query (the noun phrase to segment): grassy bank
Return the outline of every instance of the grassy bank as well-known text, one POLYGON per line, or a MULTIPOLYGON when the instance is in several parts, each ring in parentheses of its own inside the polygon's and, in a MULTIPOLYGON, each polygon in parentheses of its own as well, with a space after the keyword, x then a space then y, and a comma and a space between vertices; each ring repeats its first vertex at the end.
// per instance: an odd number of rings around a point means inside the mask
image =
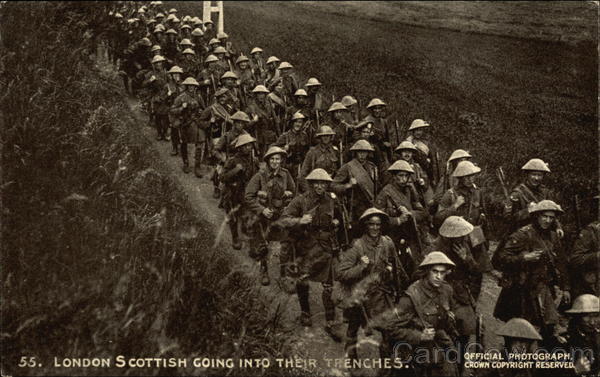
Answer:
MULTIPOLYGON (((150 143, 143 138, 114 78, 103 77, 94 64, 94 38, 103 27, 106 3, 31 3, 3 4, 0 12, 4 49, 0 63, 3 149, 2 180, 2 372, 8 375, 162 375, 166 374, 245 375, 264 372, 258 369, 191 368, 192 357, 257 358, 281 356, 284 341, 276 318, 271 317, 246 273, 235 269, 226 253, 209 250, 214 240, 208 225, 197 219, 186 198, 173 181, 164 174, 150 143), (115 368, 115 356, 134 357, 172 357, 188 359, 188 369, 115 368), (53 358, 105 357, 114 360, 110 368, 54 368, 53 358), (40 367, 18 368, 22 357, 34 357, 40 367)), ((271 367, 266 374, 282 374, 271 367)))

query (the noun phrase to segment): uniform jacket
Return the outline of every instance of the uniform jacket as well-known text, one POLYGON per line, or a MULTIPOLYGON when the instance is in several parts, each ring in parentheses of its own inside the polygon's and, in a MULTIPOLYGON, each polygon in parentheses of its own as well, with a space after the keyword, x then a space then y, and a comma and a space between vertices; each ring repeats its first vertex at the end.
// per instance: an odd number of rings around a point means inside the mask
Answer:
POLYGON ((287 198, 284 197, 285 191, 290 191, 294 196, 295 192, 295 183, 289 171, 282 167, 275 172, 268 168, 262 169, 251 178, 245 190, 245 199, 248 206, 255 214, 260 215, 266 207, 275 211, 278 216, 286 205, 287 198), (257 195, 260 190, 267 194, 266 198, 261 198, 257 195))
POLYGON ((300 177, 302 177, 300 184, 303 189, 302 191, 306 191, 307 185, 306 181, 304 179, 311 171, 317 168, 323 168, 332 177, 339 166, 339 152, 337 148, 331 144, 327 145, 319 143, 319 144, 311 148, 306 155, 301 168, 300 177))
POLYGON ((352 220, 357 220, 365 210, 373 206, 375 198, 378 181, 378 174, 376 166, 371 162, 367 160, 363 165, 357 159, 353 159, 341 167, 337 172, 331 186, 333 191, 339 195, 348 194, 352 199, 350 204, 352 208, 352 220), (357 185, 349 190, 345 190, 345 186, 353 176, 357 181, 357 185))
MULTIPOLYGON (((284 148, 287 144, 288 148, 288 156, 286 160, 290 163, 296 165, 301 164, 307 151, 309 147, 308 142, 308 135, 303 131, 296 132, 292 129, 280 135, 274 144, 279 147, 284 148)), ((292 174, 296 174, 295 170, 292 174)))
POLYGON ((555 201, 555 194, 549 189, 543 185, 540 185, 536 190, 525 183, 521 183, 512 190, 510 197, 512 204, 512 212, 509 213, 505 212, 504 215, 507 221, 513 225, 513 231, 528 224, 530 219, 528 207, 531 202, 537 203, 543 200, 551 200, 555 201))
POLYGON ((577 240, 575 241, 572 253, 569 260, 570 268, 573 274, 574 279, 572 279, 574 287, 573 297, 586 293, 600 295, 600 221, 596 221, 591 223, 581 231, 577 240))
POLYGON ((481 224, 481 214, 485 212, 484 209, 483 196, 481 190, 477 187, 467 188, 463 186, 459 186, 450 189, 444 194, 440 202, 437 212, 434 217, 434 224, 439 227, 448 216, 461 216, 470 223, 476 226, 481 224), (463 196, 465 201, 456 211, 452 206, 458 196, 463 196))

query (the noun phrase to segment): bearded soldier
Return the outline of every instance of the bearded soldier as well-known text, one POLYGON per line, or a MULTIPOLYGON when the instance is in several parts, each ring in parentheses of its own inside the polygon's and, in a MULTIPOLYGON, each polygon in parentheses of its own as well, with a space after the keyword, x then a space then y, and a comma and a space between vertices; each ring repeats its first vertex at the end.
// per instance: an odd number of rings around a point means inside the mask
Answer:
POLYGON ((457 334, 454 313, 455 307, 452 288, 444 279, 456 265, 443 252, 435 251, 428 254, 418 268, 425 276, 409 286, 397 305, 394 311, 388 311, 376 321, 376 328, 382 331, 383 343, 388 346, 389 354, 395 351, 395 356, 409 361, 409 366, 413 374, 417 376, 458 376, 456 365, 445 358, 455 349, 453 344, 457 334), (423 356, 423 350, 428 352, 423 356))
POLYGON ((280 241, 270 225, 278 220, 284 208, 291 200, 295 193, 295 183, 289 171, 281 166, 287 153, 279 147, 270 147, 264 157, 266 164, 266 169, 262 169, 251 178, 245 190, 245 199, 248 206, 255 215, 253 223, 250 227, 250 256, 260 261, 261 285, 269 285, 270 281, 268 271, 267 257, 269 240, 280 241))
POLYGON ((505 247, 496 251, 498 264, 503 273, 502 288, 495 307, 494 316, 505 321, 514 317, 525 318, 535 326, 540 327, 545 343, 550 346, 554 345, 557 339, 558 314, 554 301, 554 297, 561 296, 569 303, 570 296, 566 276, 558 267, 559 262, 558 257, 560 250, 558 235, 553 231, 557 215, 563 213, 562 207, 549 200, 543 200, 530 209, 532 223, 521 228, 509 237, 505 247))
POLYGON ((315 169, 305 178, 310 185, 309 190, 303 194, 294 198, 289 205, 285 208, 280 220, 281 225, 289 230, 289 239, 282 243, 282 250, 286 250, 284 254, 288 256, 298 267, 298 280, 296 287, 301 310, 300 322, 304 326, 312 326, 309 298, 309 289, 308 280, 321 283, 323 287, 322 299, 327 323, 325 329, 335 340, 340 341, 339 327, 335 323, 335 307, 332 298, 332 292, 336 257, 339 250, 339 246, 336 235, 342 218, 339 205, 334 194, 326 191, 332 179, 324 169, 315 169))
POLYGON ((245 201, 245 188, 247 183, 259 169, 259 161, 254 155, 254 146, 253 144, 256 140, 251 136, 247 134, 242 134, 237 138, 235 146, 235 154, 225 162, 221 176, 225 188, 222 199, 223 207, 227 213, 232 239, 232 247, 237 250, 241 249, 241 243, 239 237, 240 229, 239 227, 246 216, 249 209, 245 201))
POLYGON ((289 130, 280 135, 274 145, 278 146, 284 149, 288 153, 287 163, 287 167, 297 183, 301 165, 305 155, 309 148, 308 137, 304 129, 305 116, 300 113, 295 113, 291 119, 291 125, 289 130))
POLYGON ((356 230, 359 217, 369 208, 373 206, 377 192, 376 192, 379 179, 378 175, 377 167, 371 162, 367 158, 370 153, 374 151, 373 147, 365 140, 358 140, 350 149, 356 157, 342 166, 337 172, 331 186, 333 191, 348 198, 348 208, 350 219, 352 225, 350 239, 357 237, 356 230))
POLYGON ((418 264, 424 257, 424 250, 421 241, 423 232, 418 225, 427 223, 428 215, 415 193, 410 187, 411 175, 415 173, 413 169, 405 160, 398 160, 387 169, 392 176, 390 182, 381 190, 376 199, 375 206, 390 215, 390 234, 400 252, 401 261, 406 271, 412 275, 418 264))
POLYGON ((303 162, 300 173, 300 192, 305 192, 307 189, 307 184, 304 178, 308 175, 308 173, 318 168, 324 169, 329 175, 333 175, 339 164, 339 150, 331 144, 332 139, 335 133, 329 126, 325 125, 320 128, 318 133, 315 134, 315 138, 319 140, 319 144, 311 148, 307 154, 303 162))
MULTIPOLYGON (((408 286, 408 277, 397 257, 395 246, 390 238, 382 234, 383 229, 387 224, 389 218, 387 214, 375 208, 368 208, 359 219, 361 226, 362 237, 355 239, 352 248, 342 253, 336 279, 342 283, 343 301, 341 306, 344 310, 344 315, 348 321, 347 335, 345 348, 347 357, 354 359, 358 359, 356 342, 359 328, 362 327, 368 330, 368 320, 392 308, 401 291, 408 286)), ((387 354, 380 357, 388 357, 387 354)))
POLYGON ((415 119, 412 123, 408 130, 409 134, 407 140, 413 143, 419 152, 415 157, 416 161, 424 168, 429 178, 430 178, 432 187, 436 185, 439 180, 439 160, 438 151, 434 143, 428 136, 427 130, 429 129, 430 124, 421 119, 415 119))

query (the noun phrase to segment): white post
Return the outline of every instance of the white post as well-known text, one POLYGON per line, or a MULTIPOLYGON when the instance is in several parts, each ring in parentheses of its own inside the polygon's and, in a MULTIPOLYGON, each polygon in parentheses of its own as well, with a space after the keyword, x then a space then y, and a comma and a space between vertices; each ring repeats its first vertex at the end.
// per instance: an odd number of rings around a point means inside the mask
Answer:
POLYGON ((217 7, 219 16, 218 21, 218 28, 217 32, 219 33, 223 33, 224 31, 224 16, 223 5, 223 1, 217 1, 217 7))
POLYGON ((213 1, 203 1, 203 21, 212 20, 212 13, 218 13, 217 29, 217 33, 221 33, 224 32, 224 14, 223 1, 216 1, 216 6, 213 6, 213 1))

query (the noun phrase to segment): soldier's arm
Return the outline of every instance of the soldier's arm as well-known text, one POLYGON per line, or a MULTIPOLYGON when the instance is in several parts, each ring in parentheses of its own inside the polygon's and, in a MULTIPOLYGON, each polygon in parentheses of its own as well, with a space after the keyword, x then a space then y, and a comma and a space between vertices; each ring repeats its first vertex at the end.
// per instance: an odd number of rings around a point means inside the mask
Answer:
POLYGON ((580 232, 578 239, 574 242, 573 252, 570 258, 569 262, 573 267, 578 268, 590 266, 596 266, 600 265, 600 250, 597 244, 595 244, 593 234, 593 227, 587 227, 580 232))
POLYGON ((523 222, 529 219, 528 204, 522 194, 517 190, 513 190, 509 196, 511 201, 512 208, 512 212, 507 213, 506 217, 509 221, 518 222, 523 222))
POLYGON ((518 230, 510 235, 504 248, 496 251, 498 254, 498 261, 503 270, 507 270, 520 269, 525 261, 522 255, 523 252, 528 251, 527 238, 527 233, 521 230, 518 230))
POLYGON ((354 283, 362 278, 365 270, 368 265, 361 261, 361 257, 364 253, 359 246, 358 240, 354 240, 352 248, 342 253, 340 263, 337 270, 336 279, 341 282, 348 284, 354 283))
POLYGON ((237 168, 236 163, 234 159, 230 159, 225 163, 221 177, 222 181, 226 183, 233 181, 236 177, 236 176, 242 171, 237 168))
POLYGON ((182 103, 183 105, 183 100, 182 102, 181 97, 177 97, 174 101, 174 102, 170 109, 170 113, 177 115, 181 114, 183 110, 182 103))
POLYGON ((284 210, 278 222, 284 227, 291 228, 298 226, 301 219, 303 215, 302 210, 302 197, 298 196, 293 199, 290 203, 284 210))
POLYGON ((384 330, 392 339, 392 340, 397 342, 402 341, 412 345, 418 345, 422 343, 421 336, 422 331, 416 329, 411 325, 415 322, 414 318, 418 317, 410 298, 407 296, 402 296, 399 301, 396 310, 397 315, 393 316, 390 316, 383 326, 384 330))
POLYGON ((333 181, 330 186, 332 191, 333 191, 337 194, 343 194, 346 190, 346 183, 350 180, 350 175, 349 170, 347 165, 345 165, 339 168, 334 177, 333 181))
POLYGON ((447 217, 452 216, 457 214, 457 210, 453 207, 453 194, 449 189, 443 196, 439 204, 438 210, 434 217, 434 222, 437 226, 441 226, 441 225, 447 217))
POLYGON ((299 185, 303 190, 303 191, 307 191, 308 189, 308 184, 306 180, 304 178, 312 171, 313 167, 313 156, 312 150, 309 150, 302 164, 298 178, 299 182, 298 181, 299 185))
POLYGON ((378 209, 383 211, 390 215, 389 210, 387 207, 387 195, 385 191, 381 190, 377 196, 375 200, 375 202, 374 206, 378 209))
POLYGON ((245 201, 250 209, 257 214, 261 214, 265 208, 264 206, 260 204, 259 200, 257 195, 260 188, 260 173, 256 173, 250 180, 247 185, 245 189, 245 201))
POLYGON ((272 144, 273 146, 284 147, 286 143, 286 136, 287 135, 283 134, 279 136, 275 142, 275 143, 272 144))
POLYGON ((287 177, 287 188, 286 186, 285 190, 292 192, 292 197, 296 196, 296 186, 293 178, 290 172, 288 171, 286 171, 287 177))

